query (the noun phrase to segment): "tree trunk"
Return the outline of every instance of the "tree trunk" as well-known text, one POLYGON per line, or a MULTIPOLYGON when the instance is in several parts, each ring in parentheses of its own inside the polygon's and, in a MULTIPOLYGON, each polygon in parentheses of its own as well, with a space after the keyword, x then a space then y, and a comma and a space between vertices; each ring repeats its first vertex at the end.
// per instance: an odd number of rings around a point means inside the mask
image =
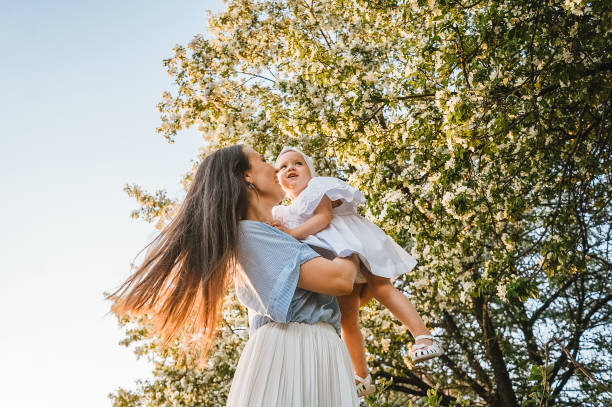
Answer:
POLYGON ((483 332, 485 348, 487 356, 491 363, 494 372, 496 387, 496 393, 500 406, 507 407, 513 407, 518 406, 517 400, 499 344, 492 322, 488 313, 488 309, 487 305, 482 297, 475 297, 474 304, 476 318, 480 324, 483 332))

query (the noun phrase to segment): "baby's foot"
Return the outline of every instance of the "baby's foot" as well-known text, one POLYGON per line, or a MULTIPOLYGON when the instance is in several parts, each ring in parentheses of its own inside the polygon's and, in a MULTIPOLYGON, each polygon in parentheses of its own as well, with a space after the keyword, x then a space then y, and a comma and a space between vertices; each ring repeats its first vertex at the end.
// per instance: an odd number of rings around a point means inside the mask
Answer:
POLYGON ((428 346, 433 344, 433 340, 426 337, 422 337, 425 335, 419 335, 420 337, 421 338, 415 341, 415 345, 424 344, 422 345, 428 346))
POLYGON ((441 356, 444 352, 440 344, 433 336, 429 335, 419 335, 415 337, 415 343, 410 350, 409 353, 413 362, 416 363, 428 360, 435 357, 441 356))
POLYGON ((355 375, 355 379, 358 397, 368 396, 376 391, 376 387, 372 383, 372 379, 369 373, 365 378, 355 375))

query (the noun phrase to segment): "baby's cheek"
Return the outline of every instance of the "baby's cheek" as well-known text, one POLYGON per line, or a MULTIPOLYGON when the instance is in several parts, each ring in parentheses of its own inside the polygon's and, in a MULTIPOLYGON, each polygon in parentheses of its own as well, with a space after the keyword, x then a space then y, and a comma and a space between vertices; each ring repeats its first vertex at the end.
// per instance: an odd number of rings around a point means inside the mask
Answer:
POLYGON ((287 179, 279 175, 278 174, 277 178, 283 190, 284 190, 288 187, 288 183, 287 179))

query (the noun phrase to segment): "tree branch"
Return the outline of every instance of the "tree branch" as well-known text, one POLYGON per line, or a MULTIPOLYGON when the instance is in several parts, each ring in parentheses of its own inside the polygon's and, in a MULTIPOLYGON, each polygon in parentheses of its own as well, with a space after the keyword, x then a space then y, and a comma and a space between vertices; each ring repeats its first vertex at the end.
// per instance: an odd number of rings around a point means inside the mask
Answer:
MULTIPOLYGON (((394 376, 384 371, 382 371, 376 374, 377 377, 381 377, 393 380, 394 383, 410 384, 415 386, 419 389, 412 389, 407 387, 394 384, 390 385, 389 388, 390 389, 408 394, 423 396, 427 395, 427 390, 431 389, 431 387, 418 379, 416 380, 411 380, 402 377, 394 376), (417 382, 422 383, 422 386, 416 383, 417 382)), ((457 400, 442 393, 438 394, 442 398, 441 402, 443 406, 449 406, 451 402, 455 402, 457 400)))
POLYGON ((528 354, 530 358, 535 364, 539 365, 543 365, 543 360, 538 351, 538 348, 535 340, 535 336, 533 332, 533 323, 528 316, 524 306, 516 298, 512 298, 511 302, 519 312, 519 318, 517 322, 525 339, 528 354))
POLYGON ((456 34, 459 38, 459 45, 454 40, 455 46, 455 50, 459 59, 464 77, 468 91, 471 87, 468 77, 465 61, 465 54, 463 41, 463 37, 456 26, 452 25, 451 27, 456 34))
POLYGON ((446 330, 452 337, 459 346, 463 353, 466 360, 475 373, 478 380, 478 382, 475 381, 479 388, 485 389, 485 393, 480 395, 485 399, 489 398, 489 393, 491 386, 488 375, 481 366, 471 349, 463 343, 463 339, 453 317, 445 310, 443 313, 443 323, 446 330))
MULTIPOLYGON (((426 98, 435 96, 435 93, 424 93, 420 94, 416 94, 403 96, 399 96, 395 98, 394 99, 402 101, 404 100, 417 99, 426 98)), ((381 102, 388 103, 392 100, 385 98, 377 97, 373 97, 372 100, 373 103, 377 103, 381 102)))
POLYGON ((269 81, 273 83, 276 83, 276 81, 267 77, 252 73, 239 71, 234 71, 234 73, 246 75, 253 77, 254 77, 269 81))
POLYGON ((496 392, 498 399, 499 405, 505 407, 513 407, 518 406, 515 392, 512 385, 506 364, 503 358, 503 354, 500 348, 495 329, 490 318, 487 304, 482 296, 478 296, 473 299, 474 305, 474 313, 481 326, 484 337, 485 350, 493 368, 496 385, 496 392))
POLYGON ((492 402, 489 391, 485 388, 476 380, 471 377, 462 369, 449 357, 446 355, 442 355, 440 358, 453 372, 459 380, 465 381, 469 387, 470 387, 487 402, 492 402))
POLYGON ((577 280, 580 275, 576 273, 572 278, 564 283, 554 294, 550 295, 548 299, 534 312, 529 320, 529 324, 533 325, 540 316, 555 300, 559 298, 559 295, 563 292, 572 284, 577 280))

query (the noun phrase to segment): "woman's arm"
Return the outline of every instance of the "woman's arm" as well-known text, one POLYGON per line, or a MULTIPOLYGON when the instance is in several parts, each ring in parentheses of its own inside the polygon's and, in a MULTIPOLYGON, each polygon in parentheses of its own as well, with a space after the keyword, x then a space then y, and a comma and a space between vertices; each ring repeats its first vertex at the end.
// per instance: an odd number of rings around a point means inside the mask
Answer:
POLYGON ((346 295, 352 292, 354 280, 359 266, 359 258, 354 253, 352 256, 344 258, 338 257, 333 260, 328 260, 322 257, 317 257, 307 261, 301 265, 299 277, 297 286, 306 290, 324 294, 339 296, 346 295))
POLYGON ((332 202, 328 197, 324 195, 314 212, 313 216, 303 223, 296 227, 288 230, 289 234, 295 238, 301 240, 322 230, 328 227, 332 218, 332 202))

